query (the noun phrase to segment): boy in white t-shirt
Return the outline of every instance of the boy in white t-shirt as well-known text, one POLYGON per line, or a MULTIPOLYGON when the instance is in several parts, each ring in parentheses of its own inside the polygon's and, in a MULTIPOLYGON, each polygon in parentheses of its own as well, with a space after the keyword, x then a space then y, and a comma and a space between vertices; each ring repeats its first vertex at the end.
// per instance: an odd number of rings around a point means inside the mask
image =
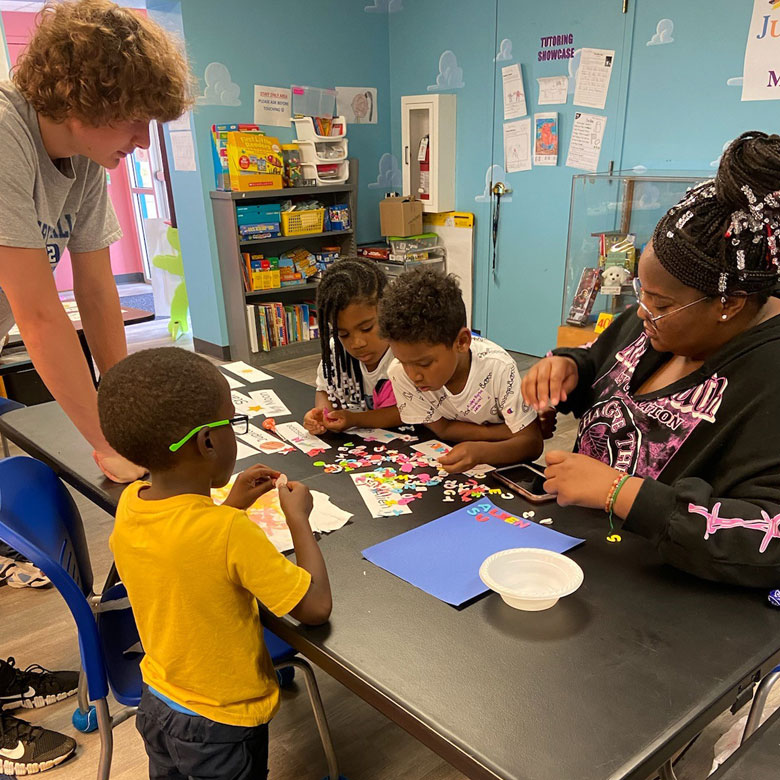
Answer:
POLYGON ((448 472, 463 472, 482 462, 496 466, 536 459, 543 450, 542 435, 535 411, 523 402, 516 364, 509 354, 499 346, 483 338, 473 337, 466 325, 466 312, 457 278, 426 269, 403 273, 386 291, 380 302, 379 323, 381 335, 389 341, 395 360, 390 364, 389 373, 402 422, 410 424, 424 424, 439 438, 459 443, 439 461, 448 472))

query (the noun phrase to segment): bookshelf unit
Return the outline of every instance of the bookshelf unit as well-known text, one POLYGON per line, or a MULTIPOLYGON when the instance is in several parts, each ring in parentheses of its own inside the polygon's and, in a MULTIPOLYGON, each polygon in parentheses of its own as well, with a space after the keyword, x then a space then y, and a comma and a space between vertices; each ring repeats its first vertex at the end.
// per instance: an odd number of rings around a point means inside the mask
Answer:
POLYGON ((301 245, 313 252, 324 246, 340 245, 342 256, 356 256, 355 233, 357 214, 358 161, 351 158, 349 167, 350 175, 347 183, 306 187, 298 187, 259 192, 210 191, 229 343, 229 360, 243 360, 255 366, 319 353, 319 340, 300 341, 256 353, 251 352, 246 311, 246 305, 278 301, 288 305, 316 298, 317 282, 275 289, 246 292, 241 271, 241 253, 256 247, 267 255, 278 254, 301 245), (240 239, 236 210, 238 204, 280 201, 298 196, 317 198, 327 205, 334 205, 345 202, 349 204, 351 229, 292 236, 282 236, 253 241, 240 239))

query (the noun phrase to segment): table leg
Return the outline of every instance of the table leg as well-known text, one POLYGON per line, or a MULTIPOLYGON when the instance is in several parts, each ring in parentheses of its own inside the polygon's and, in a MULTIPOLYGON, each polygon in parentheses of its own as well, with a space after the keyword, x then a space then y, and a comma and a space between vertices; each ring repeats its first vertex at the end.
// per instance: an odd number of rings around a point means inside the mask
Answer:
POLYGON ((78 333, 79 340, 88 365, 91 377, 96 388, 98 385, 98 380, 91 352, 85 335, 83 330, 79 330, 78 333))
POLYGON ((659 774, 660 780, 677 780, 676 775, 673 768, 672 761, 668 761, 662 766, 659 774))
POLYGON ((760 724, 762 715, 770 692, 774 686, 780 679, 780 666, 778 666, 763 678, 756 689, 755 696, 746 723, 742 738, 740 744, 743 744, 747 738, 751 736, 760 724))

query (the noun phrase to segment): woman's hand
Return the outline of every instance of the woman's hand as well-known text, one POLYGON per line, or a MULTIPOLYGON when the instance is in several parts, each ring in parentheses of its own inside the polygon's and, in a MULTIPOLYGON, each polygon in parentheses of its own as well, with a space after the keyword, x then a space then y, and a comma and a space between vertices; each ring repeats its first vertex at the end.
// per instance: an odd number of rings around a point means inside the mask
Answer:
POLYGON ((576 388, 578 383, 578 368, 576 363, 572 358, 557 356, 544 358, 535 364, 523 378, 521 386, 521 390, 524 400, 538 412, 542 411, 549 405, 555 407, 561 402, 567 400, 568 394, 576 388))
POLYGON ((557 412, 554 408, 550 408, 538 414, 538 418, 543 439, 548 440, 552 438, 555 432, 557 425, 557 412))
POLYGON ((303 421, 303 426, 307 431, 313 435, 318 435, 323 434, 327 431, 323 424, 323 417, 324 407, 310 409, 304 416, 303 421))
POLYGON ((614 480, 623 473, 597 460, 583 454, 554 450, 546 453, 546 462, 544 490, 556 496, 558 504, 562 506, 575 505, 603 510, 614 480))
POLYGON ((342 432, 351 427, 356 427, 352 414, 346 410, 324 410, 323 419, 323 425, 328 431, 335 432, 342 432))
POLYGON ((144 468, 136 465, 112 450, 102 453, 95 450, 93 453, 93 458, 98 466, 107 478, 117 483, 124 484, 132 482, 142 478, 148 471, 144 468))

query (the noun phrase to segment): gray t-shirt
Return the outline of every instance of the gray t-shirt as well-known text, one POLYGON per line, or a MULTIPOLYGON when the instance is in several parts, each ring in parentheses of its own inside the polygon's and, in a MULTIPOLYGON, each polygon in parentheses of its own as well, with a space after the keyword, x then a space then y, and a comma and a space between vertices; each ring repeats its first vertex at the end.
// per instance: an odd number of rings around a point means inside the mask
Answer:
MULTIPOLYGON (((67 246, 71 252, 90 252, 105 248, 120 238, 122 233, 107 193, 106 173, 102 166, 80 155, 53 161, 48 155, 42 141, 37 114, 11 82, 0 82, 0 216, 0 246, 46 249, 53 272, 67 246)), ((0 335, 7 333, 14 324, 14 318, 5 295, 0 290, 0 335)))

